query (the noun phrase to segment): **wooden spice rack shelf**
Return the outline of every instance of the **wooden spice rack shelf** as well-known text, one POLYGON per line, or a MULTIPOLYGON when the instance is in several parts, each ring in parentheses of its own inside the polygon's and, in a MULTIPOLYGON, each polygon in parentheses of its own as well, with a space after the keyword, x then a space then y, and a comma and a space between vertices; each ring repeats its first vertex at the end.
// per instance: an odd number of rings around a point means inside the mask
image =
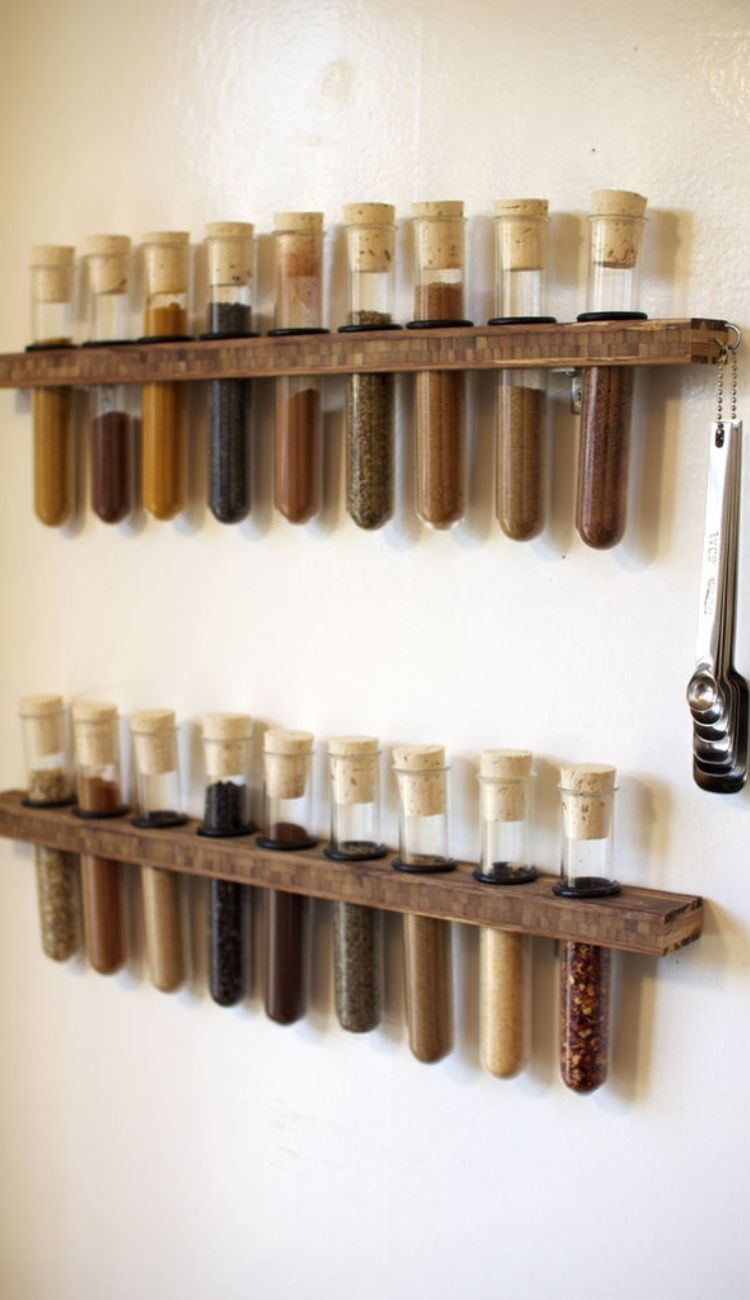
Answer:
POLYGON ((715 363, 730 340, 727 322, 693 318, 670 320, 622 321, 403 330, 142 344, 44 350, 0 355, 0 387, 22 388, 172 381, 199 381, 214 378, 349 374, 360 372, 403 372, 425 370, 490 370, 537 367, 569 369, 598 365, 649 366, 715 363))
POLYGON ((129 817, 81 821, 69 808, 45 809, 24 807, 22 791, 0 793, 0 836, 81 854, 90 854, 140 866, 150 866, 202 877, 214 877, 326 899, 361 904, 398 913, 410 912, 461 923, 495 926, 536 936, 583 942, 661 957, 699 938, 702 922, 702 900, 696 896, 627 887, 616 897, 586 901, 560 898, 551 891, 555 877, 547 875, 530 884, 498 887, 483 885, 472 878, 473 864, 460 862, 455 872, 425 876, 394 871, 390 858, 370 862, 342 863, 327 859, 321 847, 301 852, 274 852, 259 847, 253 836, 222 840, 198 836, 196 819, 179 828, 146 830, 133 827, 129 817))

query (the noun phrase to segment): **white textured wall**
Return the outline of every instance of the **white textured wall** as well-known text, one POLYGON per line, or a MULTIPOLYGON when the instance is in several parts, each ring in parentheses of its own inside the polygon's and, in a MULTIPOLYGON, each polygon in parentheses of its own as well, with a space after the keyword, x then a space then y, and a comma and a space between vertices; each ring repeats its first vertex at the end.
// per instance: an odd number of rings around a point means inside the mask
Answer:
MULTIPOLYGON (((151 991, 137 955, 128 973, 110 979, 56 966, 39 955, 30 849, 0 846, 0 1157, 0 1287, 5 1300, 196 1300, 451 1297, 740 1299, 747 1292, 748 796, 710 798, 690 782, 690 724, 684 700, 695 626, 712 374, 674 369, 641 377, 629 535, 615 553, 588 553, 572 530, 576 429, 559 401, 551 526, 541 541, 521 547, 498 534, 489 493, 492 381, 473 382, 470 517, 449 536, 419 529, 403 493, 397 521, 375 536, 359 534, 344 516, 340 385, 329 385, 328 503, 323 523, 295 531, 270 513, 270 390, 263 389, 256 511, 248 524, 226 531, 206 513, 201 420, 193 428, 194 506, 181 522, 105 528, 87 513, 65 533, 44 531, 30 513, 30 412, 26 395, 0 393, 0 596, 5 614, 0 650, 0 788, 23 777, 16 698, 29 691, 95 692, 123 706, 171 704, 189 721, 206 708, 246 708, 261 718, 329 733, 374 730, 385 739, 443 739, 452 755, 456 852, 474 853, 474 757, 485 744, 528 745, 539 755, 540 859, 556 866, 554 761, 564 757, 612 760, 620 771, 618 870, 625 881, 706 893, 705 938, 670 960, 623 959, 611 1084, 588 1100, 567 1094, 556 1077, 553 945, 536 945, 534 1057, 527 1075, 503 1085, 477 1068, 476 935, 457 936, 458 1045, 446 1063, 428 1069, 411 1059, 404 1039, 396 921, 389 925, 389 986, 384 1029, 362 1040, 338 1031, 332 1007, 329 912, 317 907, 313 1008, 306 1022, 285 1031, 264 1020, 257 991, 233 1013, 210 1004, 199 960, 192 988, 172 998, 151 991)), ((582 308, 586 201, 593 187, 637 188, 651 200, 643 303, 652 315, 711 314, 747 323, 749 12, 742 0, 711 9, 696 0, 540 3, 318 0, 5 1, 0 69, 2 152, 0 348, 17 349, 27 340, 27 248, 32 241, 82 242, 93 231, 186 227, 199 239, 207 219, 252 218, 267 233, 274 208, 321 207, 333 225, 345 200, 392 200, 404 216, 412 198, 464 197, 470 219, 470 307, 479 320, 491 311, 491 203, 497 195, 548 194, 556 259, 549 306, 564 320, 582 308)), ((413 488, 407 384, 403 384, 404 484, 413 488)), ((270 313, 267 248, 263 255, 262 310, 270 313)), ((740 665, 749 670, 746 616, 740 626, 740 665)), ((197 810, 199 773, 192 753, 191 805, 197 810)))

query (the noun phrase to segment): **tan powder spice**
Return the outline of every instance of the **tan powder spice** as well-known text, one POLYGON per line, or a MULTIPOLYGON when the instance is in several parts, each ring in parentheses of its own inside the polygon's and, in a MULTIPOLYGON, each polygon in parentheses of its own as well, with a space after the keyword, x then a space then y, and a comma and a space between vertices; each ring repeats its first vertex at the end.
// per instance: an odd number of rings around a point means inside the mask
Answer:
POLYGON ((497 413, 497 518, 505 534, 515 540, 528 540, 540 534, 544 524, 545 410, 545 396, 544 390, 501 381, 498 388, 497 413))

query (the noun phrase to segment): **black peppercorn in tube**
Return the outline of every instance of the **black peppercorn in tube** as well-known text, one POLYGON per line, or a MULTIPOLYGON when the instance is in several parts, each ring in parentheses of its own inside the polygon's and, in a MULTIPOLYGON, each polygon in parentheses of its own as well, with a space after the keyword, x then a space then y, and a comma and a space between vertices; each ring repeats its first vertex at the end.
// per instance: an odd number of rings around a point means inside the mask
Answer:
MULTIPOLYGON (((72 786, 67 767, 63 700, 55 694, 23 697, 19 705, 25 752, 28 802, 36 806, 53 806, 72 801, 72 786)), ((74 855, 41 845, 34 845, 38 905, 42 946, 46 955, 56 961, 65 961, 78 950, 77 908, 78 878, 78 862, 74 855)))
MULTIPOLYGON (((251 388, 250 381, 239 378, 210 380, 209 396, 209 506, 217 521, 228 524, 235 523, 247 516, 250 505, 249 423, 251 388)), ((249 334, 252 330, 253 224, 241 222, 215 222, 208 225, 206 238, 209 290, 207 329, 212 336, 236 337, 249 334)))
MULTIPOLYGON (((103 522, 113 524, 122 521, 130 513, 132 502, 132 429, 124 385, 98 385, 93 394, 94 417, 91 432, 91 490, 93 510, 103 522)), ((122 343, 130 337, 128 295, 131 241, 126 235, 97 235, 87 239, 87 258, 90 288, 90 341, 96 343, 122 343)))
MULTIPOLYGON (((33 456, 34 510, 38 519, 47 526, 60 526, 68 520, 73 510, 73 467, 72 390, 68 387, 46 387, 33 390, 33 456)), ((31 279, 32 295, 32 341, 35 346, 47 348, 70 346, 72 342, 72 314, 74 247, 40 244, 32 249, 31 279)))
MULTIPOLYGON (((97 817, 115 816, 124 811, 122 801, 117 708, 112 704, 80 701, 72 706, 76 754, 77 802, 82 813, 97 817)), ((81 858, 82 898, 86 955, 92 967, 100 974, 111 974, 120 969, 125 960, 123 915, 119 862, 85 853, 81 858)))
MULTIPOLYGON (((410 1049, 417 1059, 426 1063, 436 1062, 450 1052, 453 1042, 451 947, 451 923, 427 916, 406 913, 404 917, 404 965, 407 1023, 410 1049)), ((445 750, 439 745, 395 746, 393 756, 399 794, 399 859, 396 865, 407 871, 425 873, 449 870, 453 865, 448 853, 448 837, 445 750)))
MULTIPOLYGON (((269 729, 264 736, 264 824, 263 845, 274 851, 301 850, 314 844, 309 832, 311 813, 311 762, 313 737, 309 732, 269 729)), ((269 890, 265 892, 264 931, 264 1002, 266 1014, 277 1023, 286 1025, 298 1020, 304 1014, 307 994, 307 901, 305 897, 285 891, 269 890)))
MULTIPOLYGON (((577 492, 576 525, 583 542, 596 549, 608 549, 622 540, 626 523, 632 398, 634 373, 631 367, 586 367, 583 382, 577 492)), ((637 317, 641 241, 645 222, 646 198, 633 192, 603 190, 593 193, 592 200, 588 311, 606 320, 608 314, 637 317)))
MULTIPOLYGON (((391 516, 393 507, 393 409, 394 383, 392 374, 366 373, 348 376, 346 392, 346 462, 347 510, 358 527, 370 530, 381 527, 391 516)), ((346 204, 344 210, 347 238, 349 275, 349 309, 347 322, 350 327, 376 330, 392 324, 392 304, 395 258, 395 210, 392 205, 379 203, 346 204)))
MULTIPOLYGON (((249 745, 252 722, 247 714, 213 713, 204 716, 202 728, 207 781, 204 818, 200 830, 202 834, 219 838, 248 834, 252 829, 249 806, 249 745)), ((247 958, 245 937, 244 906, 248 891, 247 887, 234 881, 211 879, 209 883, 209 990, 214 1001, 221 1006, 232 1006, 241 1000, 245 991, 247 958)))

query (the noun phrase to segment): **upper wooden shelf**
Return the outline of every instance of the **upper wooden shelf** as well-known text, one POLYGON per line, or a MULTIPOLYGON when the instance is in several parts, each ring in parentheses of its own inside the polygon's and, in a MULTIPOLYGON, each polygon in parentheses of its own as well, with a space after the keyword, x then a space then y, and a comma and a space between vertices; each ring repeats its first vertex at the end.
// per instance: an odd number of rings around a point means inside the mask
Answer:
POLYGON ((589 901, 560 898, 552 892, 553 876, 543 876, 528 885, 495 887, 480 884, 472 877, 473 863, 460 863, 456 872, 426 876, 404 874, 393 869, 389 860, 345 864, 328 860, 321 847, 303 852, 274 852, 258 847, 254 836, 223 840, 197 836, 195 819, 183 827, 164 830, 144 830, 132 826, 129 817, 83 821, 66 809, 25 808, 21 791, 0 793, 0 837, 203 877, 215 877, 327 899, 362 904, 394 912, 409 912, 469 924, 495 926, 536 936, 583 942, 655 956, 665 955, 698 938, 702 922, 702 903, 700 897, 627 887, 618 896, 589 901))
POLYGON ((0 355, 0 387, 22 388, 164 381, 192 381, 231 377, 414 371, 439 369, 486 370, 532 367, 574 368, 602 364, 635 365, 707 364, 718 361, 721 346, 731 341, 725 321, 689 319, 410 330, 129 345, 120 347, 74 348, 0 355))

